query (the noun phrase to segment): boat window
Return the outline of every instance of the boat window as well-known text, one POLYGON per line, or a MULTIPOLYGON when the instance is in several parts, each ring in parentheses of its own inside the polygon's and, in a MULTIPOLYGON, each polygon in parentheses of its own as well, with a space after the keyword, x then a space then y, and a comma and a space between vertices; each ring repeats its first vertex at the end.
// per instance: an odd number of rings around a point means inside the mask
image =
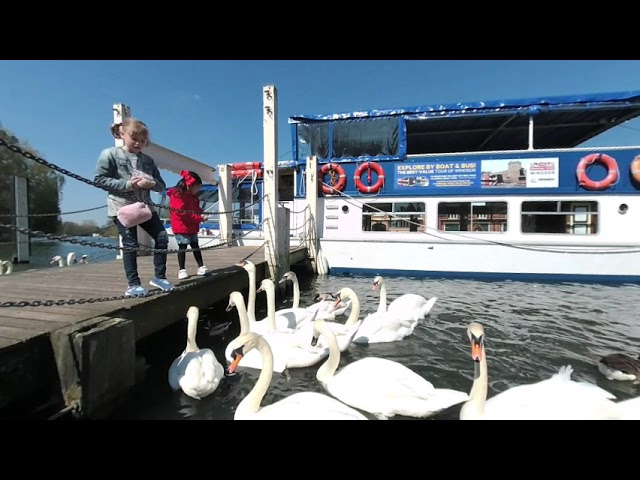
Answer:
POLYGON ((398 155, 398 145, 399 122, 398 118, 378 118, 374 119, 334 122, 332 134, 332 149, 331 154, 332 158, 338 158, 390 156, 398 155))
POLYGON ((301 124, 297 125, 297 160, 304 162, 308 156, 316 156, 320 159, 329 159, 329 123, 320 123, 318 124, 301 124))
POLYGON ((589 235, 598 233, 598 202, 592 201, 527 201, 522 203, 522 233, 543 233, 589 235))
POLYGON ((421 202, 388 202, 384 203, 369 203, 363 205, 362 214, 362 231, 382 231, 406 233, 407 232, 425 232, 426 218, 425 203, 421 202))
POLYGON ((297 135, 296 142, 296 157, 299 162, 303 162, 308 157, 314 155, 320 160, 371 157, 385 158, 390 157, 397 157, 404 153, 400 138, 401 130, 401 119, 394 117, 347 120, 339 120, 328 123, 299 124, 296 128, 297 135))
POLYGON ((441 231, 459 231, 479 233, 486 232, 507 232, 507 202, 441 202, 438 206, 438 229, 441 231))

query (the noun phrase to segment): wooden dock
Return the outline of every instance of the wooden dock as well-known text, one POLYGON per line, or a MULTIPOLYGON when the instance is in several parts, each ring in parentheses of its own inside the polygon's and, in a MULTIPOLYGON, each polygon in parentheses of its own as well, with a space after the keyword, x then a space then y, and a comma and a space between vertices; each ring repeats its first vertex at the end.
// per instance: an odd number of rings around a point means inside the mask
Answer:
MULTIPOLYGON (((212 272, 204 277, 194 276, 181 282, 177 278, 177 259, 175 255, 168 255, 167 277, 175 286, 184 288, 150 297, 76 303, 80 299, 97 299, 123 296, 127 284, 121 260, 39 269, 0 277, 0 303, 24 301, 28 303, 65 300, 63 305, 15 306, 0 308, 0 411, 10 411, 24 399, 39 397, 73 410, 81 416, 95 416, 135 384, 135 346, 138 341, 165 328, 183 318, 190 305, 204 308, 227 299, 233 290, 248 291, 248 277, 245 270, 235 265, 246 258, 256 264, 257 283, 266 277, 268 270, 263 247, 234 246, 202 251, 204 262, 212 272)), ((152 256, 139 256, 138 269, 144 287, 155 289, 147 284, 153 273, 152 256)), ((291 248, 289 264, 294 265, 307 261, 306 247, 291 248)), ((192 274, 195 270, 195 262, 190 251, 187 255, 187 268, 192 274)))

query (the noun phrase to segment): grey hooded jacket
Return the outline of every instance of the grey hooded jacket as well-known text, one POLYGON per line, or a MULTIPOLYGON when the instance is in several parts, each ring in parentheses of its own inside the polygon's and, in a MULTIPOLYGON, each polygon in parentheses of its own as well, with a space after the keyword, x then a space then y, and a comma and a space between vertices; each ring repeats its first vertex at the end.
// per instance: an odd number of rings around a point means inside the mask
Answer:
MULTIPOLYGON (((94 182, 113 190, 125 192, 132 192, 137 191, 137 197, 142 201, 151 201, 151 191, 164 192, 166 188, 166 184, 162 178, 154 160, 149 156, 141 152, 137 154, 127 152, 121 147, 110 147, 102 151, 98 159, 94 178, 94 182), (144 189, 134 189, 131 182, 134 170, 142 171, 152 177, 156 183, 150 190, 144 189)), ((110 192, 107 197, 108 211, 108 216, 116 216, 119 209, 136 201, 124 198, 110 192)), ((149 205, 150 209, 155 210, 153 206, 149 205)))

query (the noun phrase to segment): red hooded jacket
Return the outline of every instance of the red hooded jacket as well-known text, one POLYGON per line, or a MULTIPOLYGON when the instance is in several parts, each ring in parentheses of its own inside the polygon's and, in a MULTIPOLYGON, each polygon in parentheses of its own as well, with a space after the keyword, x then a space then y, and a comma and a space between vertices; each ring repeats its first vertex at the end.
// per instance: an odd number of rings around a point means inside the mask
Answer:
POLYGON ((198 233, 200 227, 200 223, 204 220, 202 216, 203 211, 200 206, 199 198, 187 191, 183 192, 174 187, 166 191, 169 198, 169 207, 192 211, 200 213, 186 213, 170 211, 170 222, 173 234, 180 234, 189 235, 198 233))

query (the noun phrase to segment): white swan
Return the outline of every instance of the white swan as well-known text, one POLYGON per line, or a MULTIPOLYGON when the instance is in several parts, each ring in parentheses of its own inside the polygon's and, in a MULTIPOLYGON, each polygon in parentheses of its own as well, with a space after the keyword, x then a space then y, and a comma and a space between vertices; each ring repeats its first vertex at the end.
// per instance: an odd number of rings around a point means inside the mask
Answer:
MULTIPOLYGON (((311 305, 305 308, 312 311, 319 310, 318 318, 323 319, 330 319, 335 318, 335 316, 344 314, 351 305, 349 301, 336 305, 335 301, 323 298, 311 305)), ((299 308, 300 300, 300 288, 297 276, 293 270, 285 273, 279 282, 281 284, 288 280, 292 281, 293 287, 293 295, 292 308, 299 308)), ((320 296, 316 296, 317 300, 320 296)))
MULTIPOLYGON (((403 319, 394 312, 375 312, 366 316, 359 327, 357 332, 353 339, 353 343, 362 344, 381 343, 398 341, 413 333, 416 322, 412 320, 403 319)), ((352 315, 355 310, 355 301, 359 301, 356 293, 350 287, 345 287, 335 294, 337 301, 345 299, 350 299, 354 302, 352 306, 352 315)))
MULTIPOLYGON (((255 264, 245 259, 243 262, 236 264, 241 267, 247 272, 249 284, 248 289, 248 297, 246 305, 246 311, 249 324, 249 328, 244 333, 251 331, 262 334, 266 334, 269 330, 268 321, 266 321, 267 317, 259 322, 256 319, 255 312, 256 292, 257 294, 256 283, 256 269, 255 264)), ((231 307, 226 310, 230 311, 231 307)))
POLYGON ((12 273, 13 271, 13 266, 12 262, 4 260, 5 261, 0 261, 0 275, 8 275, 12 273))
MULTIPOLYGON (((351 311, 347 319, 344 324, 333 321, 327 321, 325 325, 332 330, 337 342, 340 352, 346 351, 353 341, 358 332, 363 320, 359 320, 360 310, 360 302, 358 297, 355 295, 348 300, 351 307, 351 311)), ((311 321, 305 323, 296 330, 296 335, 307 339, 313 336, 314 323, 311 321)), ((318 347, 329 349, 329 345, 325 337, 321 337, 317 342, 318 347)), ((338 303, 341 299, 336 299, 333 303, 338 303)), ((321 319, 318 314, 317 319, 321 319)))
POLYGON ((199 400, 209 395, 215 391, 224 375, 224 369, 210 349, 199 349, 196 343, 196 335, 199 312, 198 307, 193 306, 188 309, 187 316, 188 320, 187 331, 187 345, 182 354, 174 360, 168 371, 168 380, 172 389, 176 391, 180 389, 188 396, 199 400))
MULTIPOLYGON (((289 368, 302 368, 316 364, 328 355, 328 348, 315 347, 310 345, 310 339, 302 337, 291 332, 284 332, 275 330, 275 315, 269 315, 268 321, 272 331, 262 336, 269 344, 274 358, 271 363, 273 371, 283 373, 289 368)), ((235 306, 238 312, 241 329, 239 336, 249 333, 258 333, 249 331, 251 325, 248 319, 247 312, 242 294, 236 291, 231 293, 229 303, 225 310, 229 311, 235 306)), ((258 351, 254 350, 244 355, 239 365, 240 367, 258 369, 262 368, 262 361, 258 351)), ((228 363, 232 361, 232 341, 225 348, 225 357, 228 363)))
MULTIPOLYGON (((265 292, 267 297, 267 315, 266 319, 273 315, 275 319, 275 324, 278 331, 296 330, 303 324, 319 313, 318 311, 313 311, 303 308, 288 308, 276 310, 275 297, 275 287, 274 283, 271 279, 267 278, 262 280, 260 286, 255 292, 265 292)), ((264 334, 268 332, 268 323, 263 320, 258 322, 256 327, 251 329, 257 333, 264 334)))
POLYGON ((467 332, 471 345, 471 355, 474 361, 475 373, 469 400, 461 407, 460 420, 490 419, 541 420, 615 419, 621 418, 621 410, 614 401, 615 396, 595 385, 571 380, 572 367, 568 366, 562 367, 559 372, 548 379, 535 383, 513 387, 487 400, 488 382, 487 361, 485 351, 485 337, 483 325, 473 322, 468 327, 467 332))
POLYGON ((260 375, 252 390, 238 405, 234 414, 234 420, 369 420, 363 414, 326 395, 314 392, 300 392, 289 396, 275 403, 262 407, 261 403, 269 387, 273 372, 273 354, 269 344, 259 334, 249 333, 240 336, 231 342, 233 359, 228 372, 233 373, 244 357, 252 351, 256 351, 260 354, 262 363, 260 375))
POLYGON ((616 404, 618 408, 619 412, 619 420, 640 420, 640 397, 636 397, 618 403, 616 404))
POLYGON ((349 364, 336 373, 340 360, 340 353, 335 336, 324 320, 316 320, 314 324, 312 346, 322 334, 329 344, 329 359, 317 370, 316 378, 330 394, 348 405, 373 414, 380 419, 401 415, 422 418, 431 416, 452 406, 468 400, 469 396, 464 392, 447 389, 436 389, 430 382, 401 363, 382 358, 366 357, 349 364))
MULTIPOLYGON (((77 257, 75 252, 71 252, 67 254, 66 261, 66 266, 70 266, 76 263, 77 263, 77 257)), ((60 267, 64 267, 65 266, 65 262, 62 256, 58 255, 55 256, 51 258, 50 264, 58 263, 59 268, 60 267)))
POLYGON ((256 290, 256 269, 255 264, 245 259, 244 261, 236 265, 241 266, 247 273, 249 282, 248 297, 246 306, 247 310, 247 314, 250 322, 256 322, 255 312, 256 290))
POLYGON ((390 312, 398 315, 402 318, 417 322, 421 319, 424 319, 430 312, 437 301, 439 297, 435 296, 428 299, 421 295, 410 293, 401 295, 394 300, 387 306, 387 294, 385 282, 382 276, 376 276, 373 282, 372 291, 379 289, 380 293, 380 300, 377 312, 390 312))

